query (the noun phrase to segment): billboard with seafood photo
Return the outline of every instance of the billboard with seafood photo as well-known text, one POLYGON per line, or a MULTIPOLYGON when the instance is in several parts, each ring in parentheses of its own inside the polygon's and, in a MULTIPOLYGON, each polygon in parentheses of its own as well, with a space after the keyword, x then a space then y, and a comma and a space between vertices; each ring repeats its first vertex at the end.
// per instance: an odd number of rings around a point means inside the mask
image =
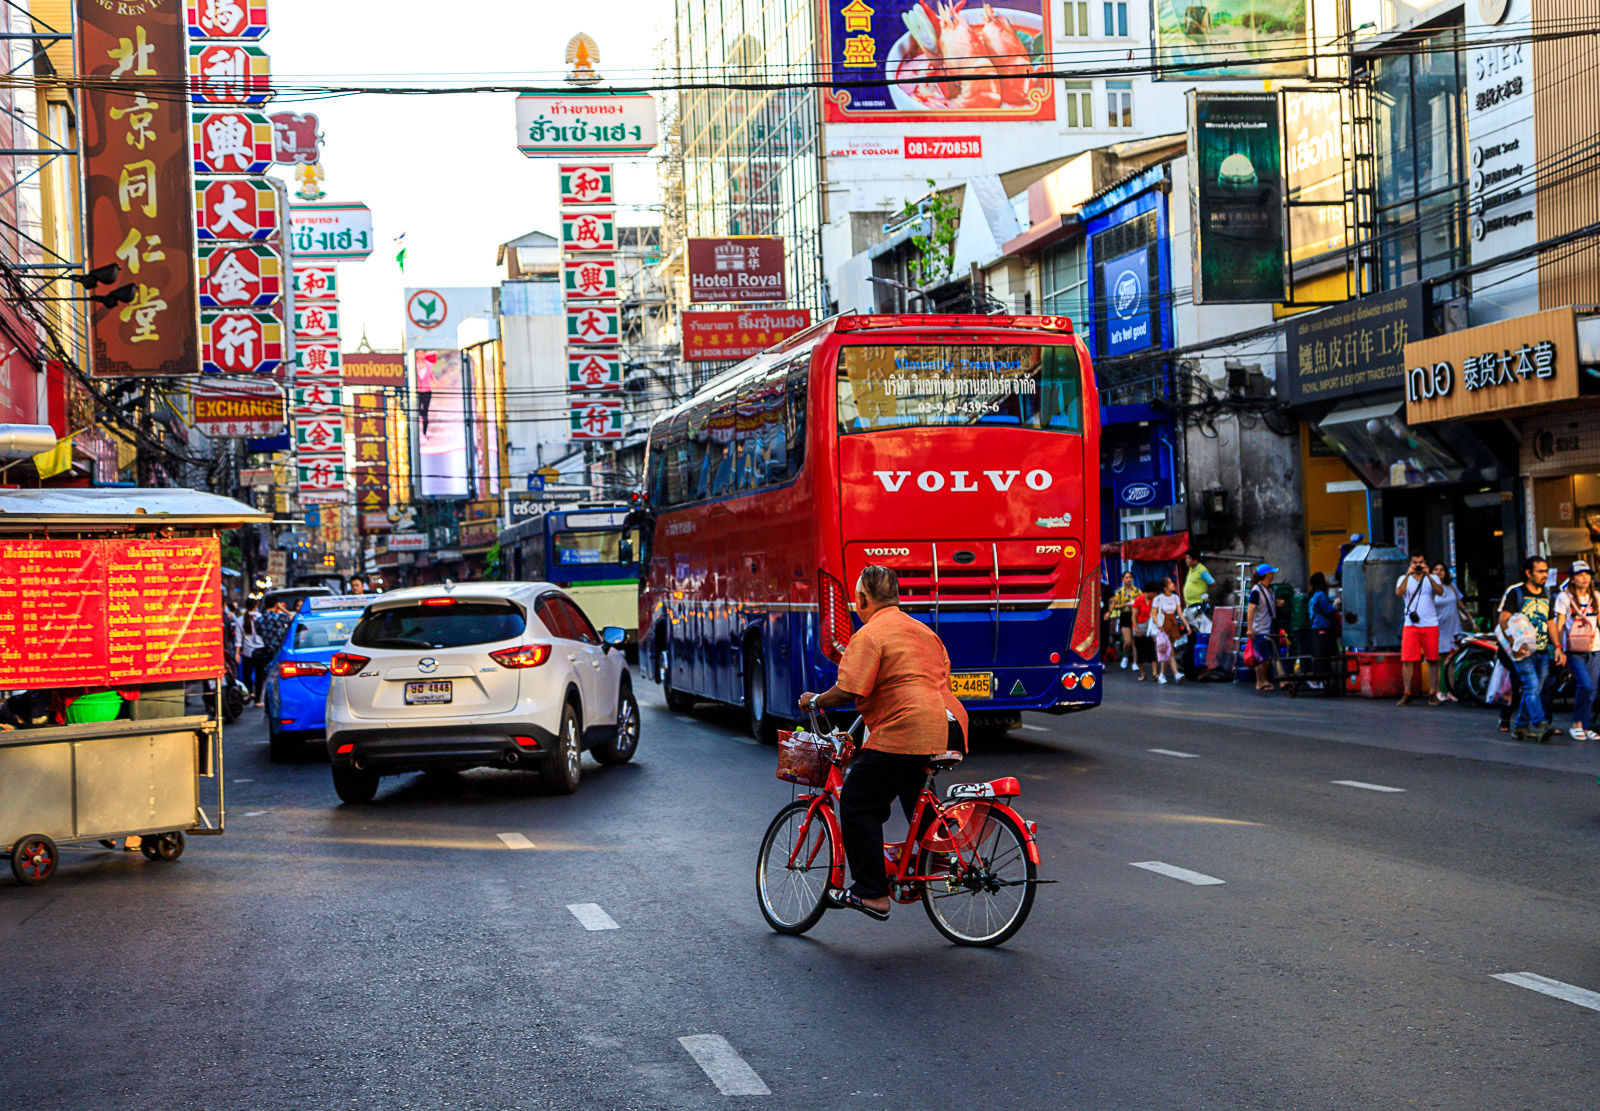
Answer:
POLYGON ((820 0, 822 45, 833 87, 824 90, 825 121, 1006 120, 1054 120, 1053 81, 1041 75, 1050 67, 1050 0, 820 0))

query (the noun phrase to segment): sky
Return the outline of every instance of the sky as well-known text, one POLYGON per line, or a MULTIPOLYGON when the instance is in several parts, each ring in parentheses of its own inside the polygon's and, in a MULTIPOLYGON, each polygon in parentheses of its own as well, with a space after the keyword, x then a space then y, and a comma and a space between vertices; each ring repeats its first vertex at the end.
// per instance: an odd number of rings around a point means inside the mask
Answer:
MULTIPOLYGON (((516 149, 513 93, 413 96, 367 94, 319 100, 280 98, 267 111, 315 112, 322 126, 326 201, 365 202, 373 212, 376 250, 365 262, 339 264, 341 331, 344 350, 354 350, 364 333, 374 349, 400 349, 403 331, 404 287, 496 284, 504 274, 494 263, 498 245, 536 229, 558 235, 556 161, 527 158, 516 149), (406 271, 396 265, 394 238, 405 233, 406 271)), ((664 37, 672 8, 670 0, 585 0, 577 4, 547 0, 383 0, 270 0, 270 32, 263 41, 275 81, 296 84, 404 85, 551 84, 565 72, 564 47, 573 34, 584 30, 598 41, 601 76, 636 81, 654 66, 653 48, 664 37)), ((615 161, 619 222, 653 222, 659 214, 647 209, 659 200, 653 160, 615 161)))

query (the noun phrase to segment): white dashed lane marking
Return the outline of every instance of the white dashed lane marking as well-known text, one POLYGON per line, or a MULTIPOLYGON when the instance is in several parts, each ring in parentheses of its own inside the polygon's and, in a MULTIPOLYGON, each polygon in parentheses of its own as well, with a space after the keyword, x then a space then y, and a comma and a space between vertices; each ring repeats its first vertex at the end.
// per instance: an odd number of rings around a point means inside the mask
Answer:
POLYGON ((598 904, 592 903, 566 905, 568 909, 588 931, 593 931, 619 929, 618 925, 598 904))
POLYGON ((1049 731, 1047 728, 1031 724, 1025 724, 1020 727, 1024 730, 1043 733, 1049 731))
POLYGON ((1151 748, 1146 751, 1155 754, 1178 758, 1199 758, 1198 754, 1194 754, 1173 750, 1161 748, 1151 748))
POLYGON ((1493 974, 1493 979, 1547 995, 1596 1011, 1600 1013, 1600 993, 1528 972, 1493 974))
POLYGON ((678 1042, 691 1056, 723 1095, 770 1095, 771 1091, 754 1070, 743 1059, 725 1038, 719 1035, 701 1034, 677 1038, 678 1042))
POLYGON ((505 845, 509 849, 533 849, 535 844, 519 832, 504 832, 496 835, 505 845))
POLYGON ((1405 793, 1406 789, 1397 787, 1374 784, 1359 781, 1347 780, 1337 780, 1332 782, 1337 785, 1383 793, 1405 793))
POLYGON ((270 812, 270 808, 265 810, 254 810, 245 812, 240 816, 246 818, 264 815, 270 812))
POLYGON ((1158 861, 1147 861, 1143 862, 1130 862, 1132 866, 1197 886, 1222 885, 1226 881, 1213 877, 1158 861))
POLYGON ((250 778, 237 778, 231 781, 236 784, 250 783, 254 780, 250 778))

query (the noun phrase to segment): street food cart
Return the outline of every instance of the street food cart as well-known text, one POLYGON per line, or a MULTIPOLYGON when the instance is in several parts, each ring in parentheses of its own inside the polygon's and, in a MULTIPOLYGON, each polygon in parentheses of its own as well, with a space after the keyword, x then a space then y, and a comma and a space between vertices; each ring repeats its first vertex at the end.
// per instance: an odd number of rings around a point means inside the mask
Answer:
POLYGON ((225 826, 221 722, 214 713, 188 714, 184 684, 224 675, 220 529, 271 521, 271 515, 225 497, 185 489, 91 489, 0 490, 0 691, 53 707, 44 725, 0 731, 0 842, 20 883, 40 883, 55 873, 61 845, 88 844, 139 835, 146 858, 171 861, 183 853, 186 834, 220 834, 225 826))

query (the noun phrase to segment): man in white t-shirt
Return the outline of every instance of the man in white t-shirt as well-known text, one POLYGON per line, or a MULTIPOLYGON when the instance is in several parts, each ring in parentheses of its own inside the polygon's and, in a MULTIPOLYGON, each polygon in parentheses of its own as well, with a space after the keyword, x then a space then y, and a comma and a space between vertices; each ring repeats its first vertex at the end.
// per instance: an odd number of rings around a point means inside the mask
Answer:
POLYGON ((1404 707, 1413 700, 1413 677, 1416 666, 1420 666, 1422 674, 1422 694, 1432 706, 1441 702, 1434 691, 1430 664, 1436 664, 1438 659, 1439 635, 1436 597, 1443 593, 1442 582, 1429 572, 1426 556, 1421 552, 1411 552, 1408 572, 1400 577, 1395 588, 1396 596, 1402 599, 1401 653, 1403 693, 1397 704, 1404 707))

